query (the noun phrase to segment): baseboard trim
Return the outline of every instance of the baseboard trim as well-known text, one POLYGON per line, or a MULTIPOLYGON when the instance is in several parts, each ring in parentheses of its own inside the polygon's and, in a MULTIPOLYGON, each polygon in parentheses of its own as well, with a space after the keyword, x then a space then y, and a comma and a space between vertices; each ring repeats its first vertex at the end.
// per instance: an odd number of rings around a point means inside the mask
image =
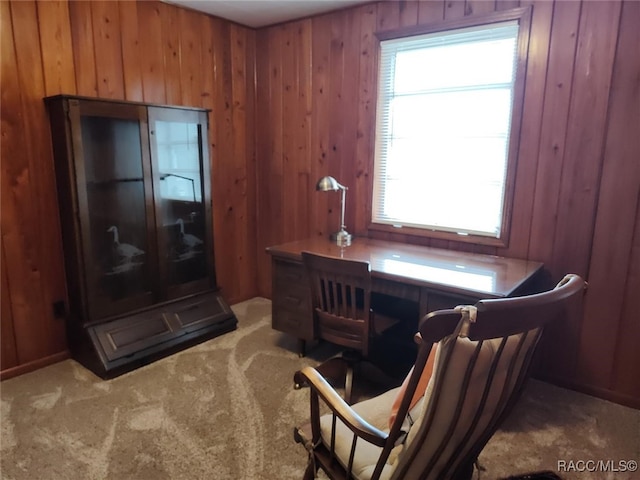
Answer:
POLYGON ((534 373, 533 378, 550 383, 554 385, 558 386, 596 397, 635 409, 640 410, 640 398, 635 397, 610 390, 581 384, 563 379, 557 378, 547 375, 535 375, 534 373))
POLYGON ((31 372, 44 367, 70 358, 70 352, 66 350, 61 352, 20 365, 0 371, 0 381, 16 377, 23 374, 31 372))

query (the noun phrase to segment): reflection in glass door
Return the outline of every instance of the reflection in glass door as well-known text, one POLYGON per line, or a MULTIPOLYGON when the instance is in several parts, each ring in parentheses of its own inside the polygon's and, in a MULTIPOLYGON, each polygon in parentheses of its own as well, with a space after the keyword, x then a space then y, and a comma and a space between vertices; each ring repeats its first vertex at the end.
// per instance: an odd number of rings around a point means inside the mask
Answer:
POLYGON ((164 239, 160 254, 169 288, 176 287, 182 290, 207 279, 206 222, 206 211, 203 200, 203 184, 201 140, 202 133, 198 115, 194 112, 177 111, 175 120, 165 113, 162 119, 149 118, 152 126, 151 142, 155 160, 154 167, 158 172, 153 176, 157 179, 156 188, 156 201, 158 206, 158 226, 163 233, 160 237, 164 239))

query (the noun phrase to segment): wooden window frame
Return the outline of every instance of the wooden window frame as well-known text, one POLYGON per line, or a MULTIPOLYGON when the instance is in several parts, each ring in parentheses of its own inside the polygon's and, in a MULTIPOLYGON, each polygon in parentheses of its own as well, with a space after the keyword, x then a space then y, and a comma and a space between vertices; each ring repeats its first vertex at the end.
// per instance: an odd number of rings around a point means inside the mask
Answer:
MULTIPOLYGON (((505 197, 502 215, 500 236, 496 238, 473 234, 463 235, 453 232, 403 226, 399 227, 373 222, 373 175, 371 180, 369 202, 370 221, 368 230, 423 237, 499 247, 507 247, 509 242, 516 172, 517 168, 525 91, 525 84, 530 36, 532 6, 490 13, 486 15, 466 17, 434 24, 405 27, 398 29, 376 32, 378 43, 377 59, 379 66, 381 52, 380 41, 403 38, 464 28, 517 20, 519 27, 517 45, 516 74, 513 90, 513 100, 505 185, 505 197)), ((372 138, 372 150, 375 151, 375 138, 372 138)), ((375 159, 372 157, 372 169, 375 170, 375 159)), ((376 101, 376 111, 378 106, 376 101)))

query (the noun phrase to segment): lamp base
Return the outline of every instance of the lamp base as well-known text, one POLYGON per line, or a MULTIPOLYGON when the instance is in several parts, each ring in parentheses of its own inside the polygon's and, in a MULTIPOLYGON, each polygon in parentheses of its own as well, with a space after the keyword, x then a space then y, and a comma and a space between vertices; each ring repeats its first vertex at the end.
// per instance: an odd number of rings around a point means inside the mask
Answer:
POLYGON ((346 230, 340 230, 336 235, 336 244, 341 247, 346 247, 351 245, 352 239, 352 235, 345 231, 346 230))

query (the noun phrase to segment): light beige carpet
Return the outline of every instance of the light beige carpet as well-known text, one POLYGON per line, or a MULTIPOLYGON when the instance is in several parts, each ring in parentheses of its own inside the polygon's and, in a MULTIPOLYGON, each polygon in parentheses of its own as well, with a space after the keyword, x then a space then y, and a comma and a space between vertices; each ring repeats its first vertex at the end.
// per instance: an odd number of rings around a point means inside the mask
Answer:
MULTIPOLYGON (((292 372, 330 353, 322 347, 307 358, 299 359, 294 352, 294 341, 270 328, 270 301, 258 298, 233 306, 239 321, 239 329, 107 382, 100 379, 71 359, 1 383, 1 478, 9 480, 172 479, 300 479, 306 462, 306 452, 291 439, 293 426, 308 417, 308 391, 292 389, 292 372)), ((494 436, 481 456, 480 479, 493 479, 535 470, 556 470, 558 460, 614 459, 619 460, 640 459, 640 412, 532 380, 519 406, 501 431, 494 436)), ((632 474, 572 473, 561 474, 566 479, 634 479, 632 474)))

